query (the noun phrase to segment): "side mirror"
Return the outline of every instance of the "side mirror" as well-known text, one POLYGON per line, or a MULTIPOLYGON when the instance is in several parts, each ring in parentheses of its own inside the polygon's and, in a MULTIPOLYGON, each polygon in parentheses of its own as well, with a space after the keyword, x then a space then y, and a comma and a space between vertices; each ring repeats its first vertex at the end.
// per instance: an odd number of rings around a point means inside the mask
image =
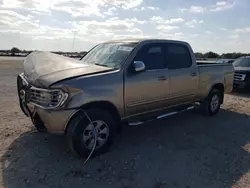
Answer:
POLYGON ((133 63, 134 71, 136 72, 140 72, 145 71, 145 64, 141 61, 134 61, 133 63))

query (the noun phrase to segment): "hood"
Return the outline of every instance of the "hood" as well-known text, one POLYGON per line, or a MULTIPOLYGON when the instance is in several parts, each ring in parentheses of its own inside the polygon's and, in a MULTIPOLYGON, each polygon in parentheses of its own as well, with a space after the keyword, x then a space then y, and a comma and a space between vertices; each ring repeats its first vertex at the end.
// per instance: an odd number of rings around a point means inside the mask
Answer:
POLYGON ((250 67, 234 67, 235 72, 250 72, 250 67))
POLYGON ((30 84, 39 87, 48 87, 52 84, 68 78, 87 75, 104 72, 114 70, 110 68, 94 65, 90 65, 83 62, 82 61, 48 52, 33 52, 25 58, 23 65, 24 67, 24 73, 25 77, 30 84))

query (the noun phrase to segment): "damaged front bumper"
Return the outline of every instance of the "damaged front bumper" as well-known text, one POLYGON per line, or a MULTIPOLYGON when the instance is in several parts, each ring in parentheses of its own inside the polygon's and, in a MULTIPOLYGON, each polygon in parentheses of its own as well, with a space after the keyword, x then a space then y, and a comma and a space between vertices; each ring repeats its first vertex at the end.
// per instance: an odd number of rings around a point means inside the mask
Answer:
POLYGON ((38 129, 42 129, 45 130, 50 133, 57 134, 64 134, 68 123, 72 116, 75 114, 76 110, 62 110, 58 109, 56 110, 50 109, 45 109, 38 106, 40 105, 36 105, 28 100, 28 91, 31 87, 22 74, 17 76, 17 88, 20 107, 23 112, 26 116, 30 117, 33 123, 38 129))

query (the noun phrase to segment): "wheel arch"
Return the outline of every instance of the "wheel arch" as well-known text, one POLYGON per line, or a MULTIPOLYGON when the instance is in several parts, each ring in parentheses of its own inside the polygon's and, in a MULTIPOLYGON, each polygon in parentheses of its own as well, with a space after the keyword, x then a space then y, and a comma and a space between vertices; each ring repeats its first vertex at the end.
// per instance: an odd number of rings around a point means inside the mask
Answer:
POLYGON ((220 91, 222 94, 221 99, 220 103, 221 102, 222 105, 224 101, 224 89, 225 89, 223 84, 221 83, 218 83, 214 84, 211 88, 209 93, 214 89, 216 89, 220 91))
POLYGON ((115 106, 115 105, 108 101, 96 101, 94 102, 90 102, 81 106, 78 111, 77 111, 72 115, 67 124, 65 129, 65 133, 67 133, 68 127, 68 126, 70 123, 74 118, 75 117, 80 114, 83 113, 82 110, 96 109, 100 109, 108 111, 114 118, 115 121, 117 125, 117 131, 119 132, 121 131, 121 127, 120 123, 121 121, 121 117, 118 110, 115 106))

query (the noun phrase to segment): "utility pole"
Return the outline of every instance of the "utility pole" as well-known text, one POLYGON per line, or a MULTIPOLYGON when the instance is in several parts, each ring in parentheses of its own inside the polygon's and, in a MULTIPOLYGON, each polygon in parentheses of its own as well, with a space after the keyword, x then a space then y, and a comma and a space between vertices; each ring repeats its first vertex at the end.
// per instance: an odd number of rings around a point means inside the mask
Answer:
POLYGON ((72 46, 72 52, 74 52, 74 48, 75 42, 76 32, 78 31, 74 30, 73 33, 74 31, 74 36, 72 46))

